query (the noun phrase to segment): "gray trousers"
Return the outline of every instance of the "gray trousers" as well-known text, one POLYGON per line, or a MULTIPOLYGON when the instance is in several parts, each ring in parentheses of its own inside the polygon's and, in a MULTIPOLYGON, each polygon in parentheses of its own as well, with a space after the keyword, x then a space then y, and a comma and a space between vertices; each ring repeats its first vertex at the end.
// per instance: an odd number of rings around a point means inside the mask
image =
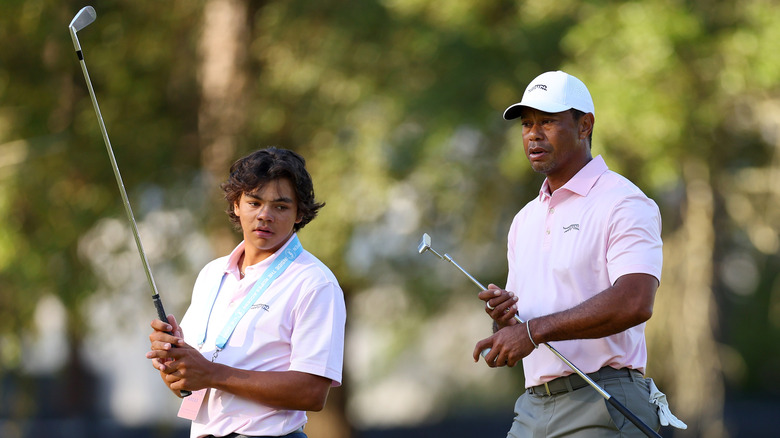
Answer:
MULTIPOLYGON (((590 385, 581 388, 553 395, 538 395, 526 392, 519 397, 515 405, 515 417, 507 438, 544 438, 567 437, 587 438, 618 437, 624 438, 645 437, 644 433, 613 407, 597 392, 590 385)), ((610 378, 597 382, 603 389, 632 412, 651 428, 657 431, 660 427, 657 407, 649 402, 649 381, 636 372, 626 376, 610 378)))

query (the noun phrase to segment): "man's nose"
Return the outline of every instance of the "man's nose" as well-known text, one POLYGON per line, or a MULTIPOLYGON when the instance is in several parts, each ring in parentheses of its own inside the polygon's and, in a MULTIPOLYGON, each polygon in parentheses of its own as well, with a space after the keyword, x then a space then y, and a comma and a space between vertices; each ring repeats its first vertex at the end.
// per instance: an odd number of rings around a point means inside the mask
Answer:
POLYGON ((272 209, 273 208, 269 205, 263 205, 258 209, 257 216, 256 216, 258 220, 270 221, 273 220, 272 209))
POLYGON ((526 136, 529 140, 539 140, 543 138, 543 132, 541 128, 541 125, 537 123, 534 123, 527 129, 526 136))

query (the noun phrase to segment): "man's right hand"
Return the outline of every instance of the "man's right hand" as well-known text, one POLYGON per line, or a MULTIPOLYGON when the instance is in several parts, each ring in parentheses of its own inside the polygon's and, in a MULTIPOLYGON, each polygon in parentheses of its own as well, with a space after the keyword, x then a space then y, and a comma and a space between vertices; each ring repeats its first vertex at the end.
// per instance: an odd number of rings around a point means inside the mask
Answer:
POLYGON ((511 292, 504 290, 493 284, 489 284, 488 289, 479 293, 477 297, 485 302, 485 311, 498 325, 501 328, 513 325, 517 323, 514 317, 517 312, 517 302, 518 298, 511 292))

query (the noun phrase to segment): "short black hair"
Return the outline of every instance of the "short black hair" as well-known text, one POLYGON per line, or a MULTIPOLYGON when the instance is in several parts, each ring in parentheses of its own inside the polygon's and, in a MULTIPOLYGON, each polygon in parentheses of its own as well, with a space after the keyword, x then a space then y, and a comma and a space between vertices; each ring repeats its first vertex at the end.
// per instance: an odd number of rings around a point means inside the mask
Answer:
POLYGON ((260 189, 269 182, 280 179, 288 179, 296 191, 297 210, 302 219, 294 225, 294 231, 298 231, 315 218, 318 212, 325 204, 315 201, 312 179, 305 166, 305 159, 293 151, 272 146, 267 148, 258 150, 234 162, 231 167, 229 179, 220 185, 228 202, 227 213, 235 228, 240 230, 240 220, 234 211, 234 207, 244 193, 251 193, 260 189))

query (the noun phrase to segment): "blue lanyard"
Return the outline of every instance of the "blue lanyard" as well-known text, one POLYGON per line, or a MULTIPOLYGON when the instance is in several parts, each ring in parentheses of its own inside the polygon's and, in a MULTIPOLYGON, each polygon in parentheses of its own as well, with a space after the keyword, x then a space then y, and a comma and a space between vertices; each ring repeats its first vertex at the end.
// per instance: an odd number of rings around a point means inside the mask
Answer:
MULTIPOLYGON (((221 350, 223 350, 228 341, 239 322, 275 279, 279 277, 302 252, 302 247, 298 239, 297 235, 295 235, 283 253, 279 255, 265 271, 252 288, 228 320, 218 336, 216 340, 216 350, 211 360, 214 361, 221 350)), ((208 327, 208 323, 217 297, 227 274, 224 273, 219 284, 212 294, 210 300, 212 303, 207 322, 200 337, 200 348, 205 343, 208 327)))

